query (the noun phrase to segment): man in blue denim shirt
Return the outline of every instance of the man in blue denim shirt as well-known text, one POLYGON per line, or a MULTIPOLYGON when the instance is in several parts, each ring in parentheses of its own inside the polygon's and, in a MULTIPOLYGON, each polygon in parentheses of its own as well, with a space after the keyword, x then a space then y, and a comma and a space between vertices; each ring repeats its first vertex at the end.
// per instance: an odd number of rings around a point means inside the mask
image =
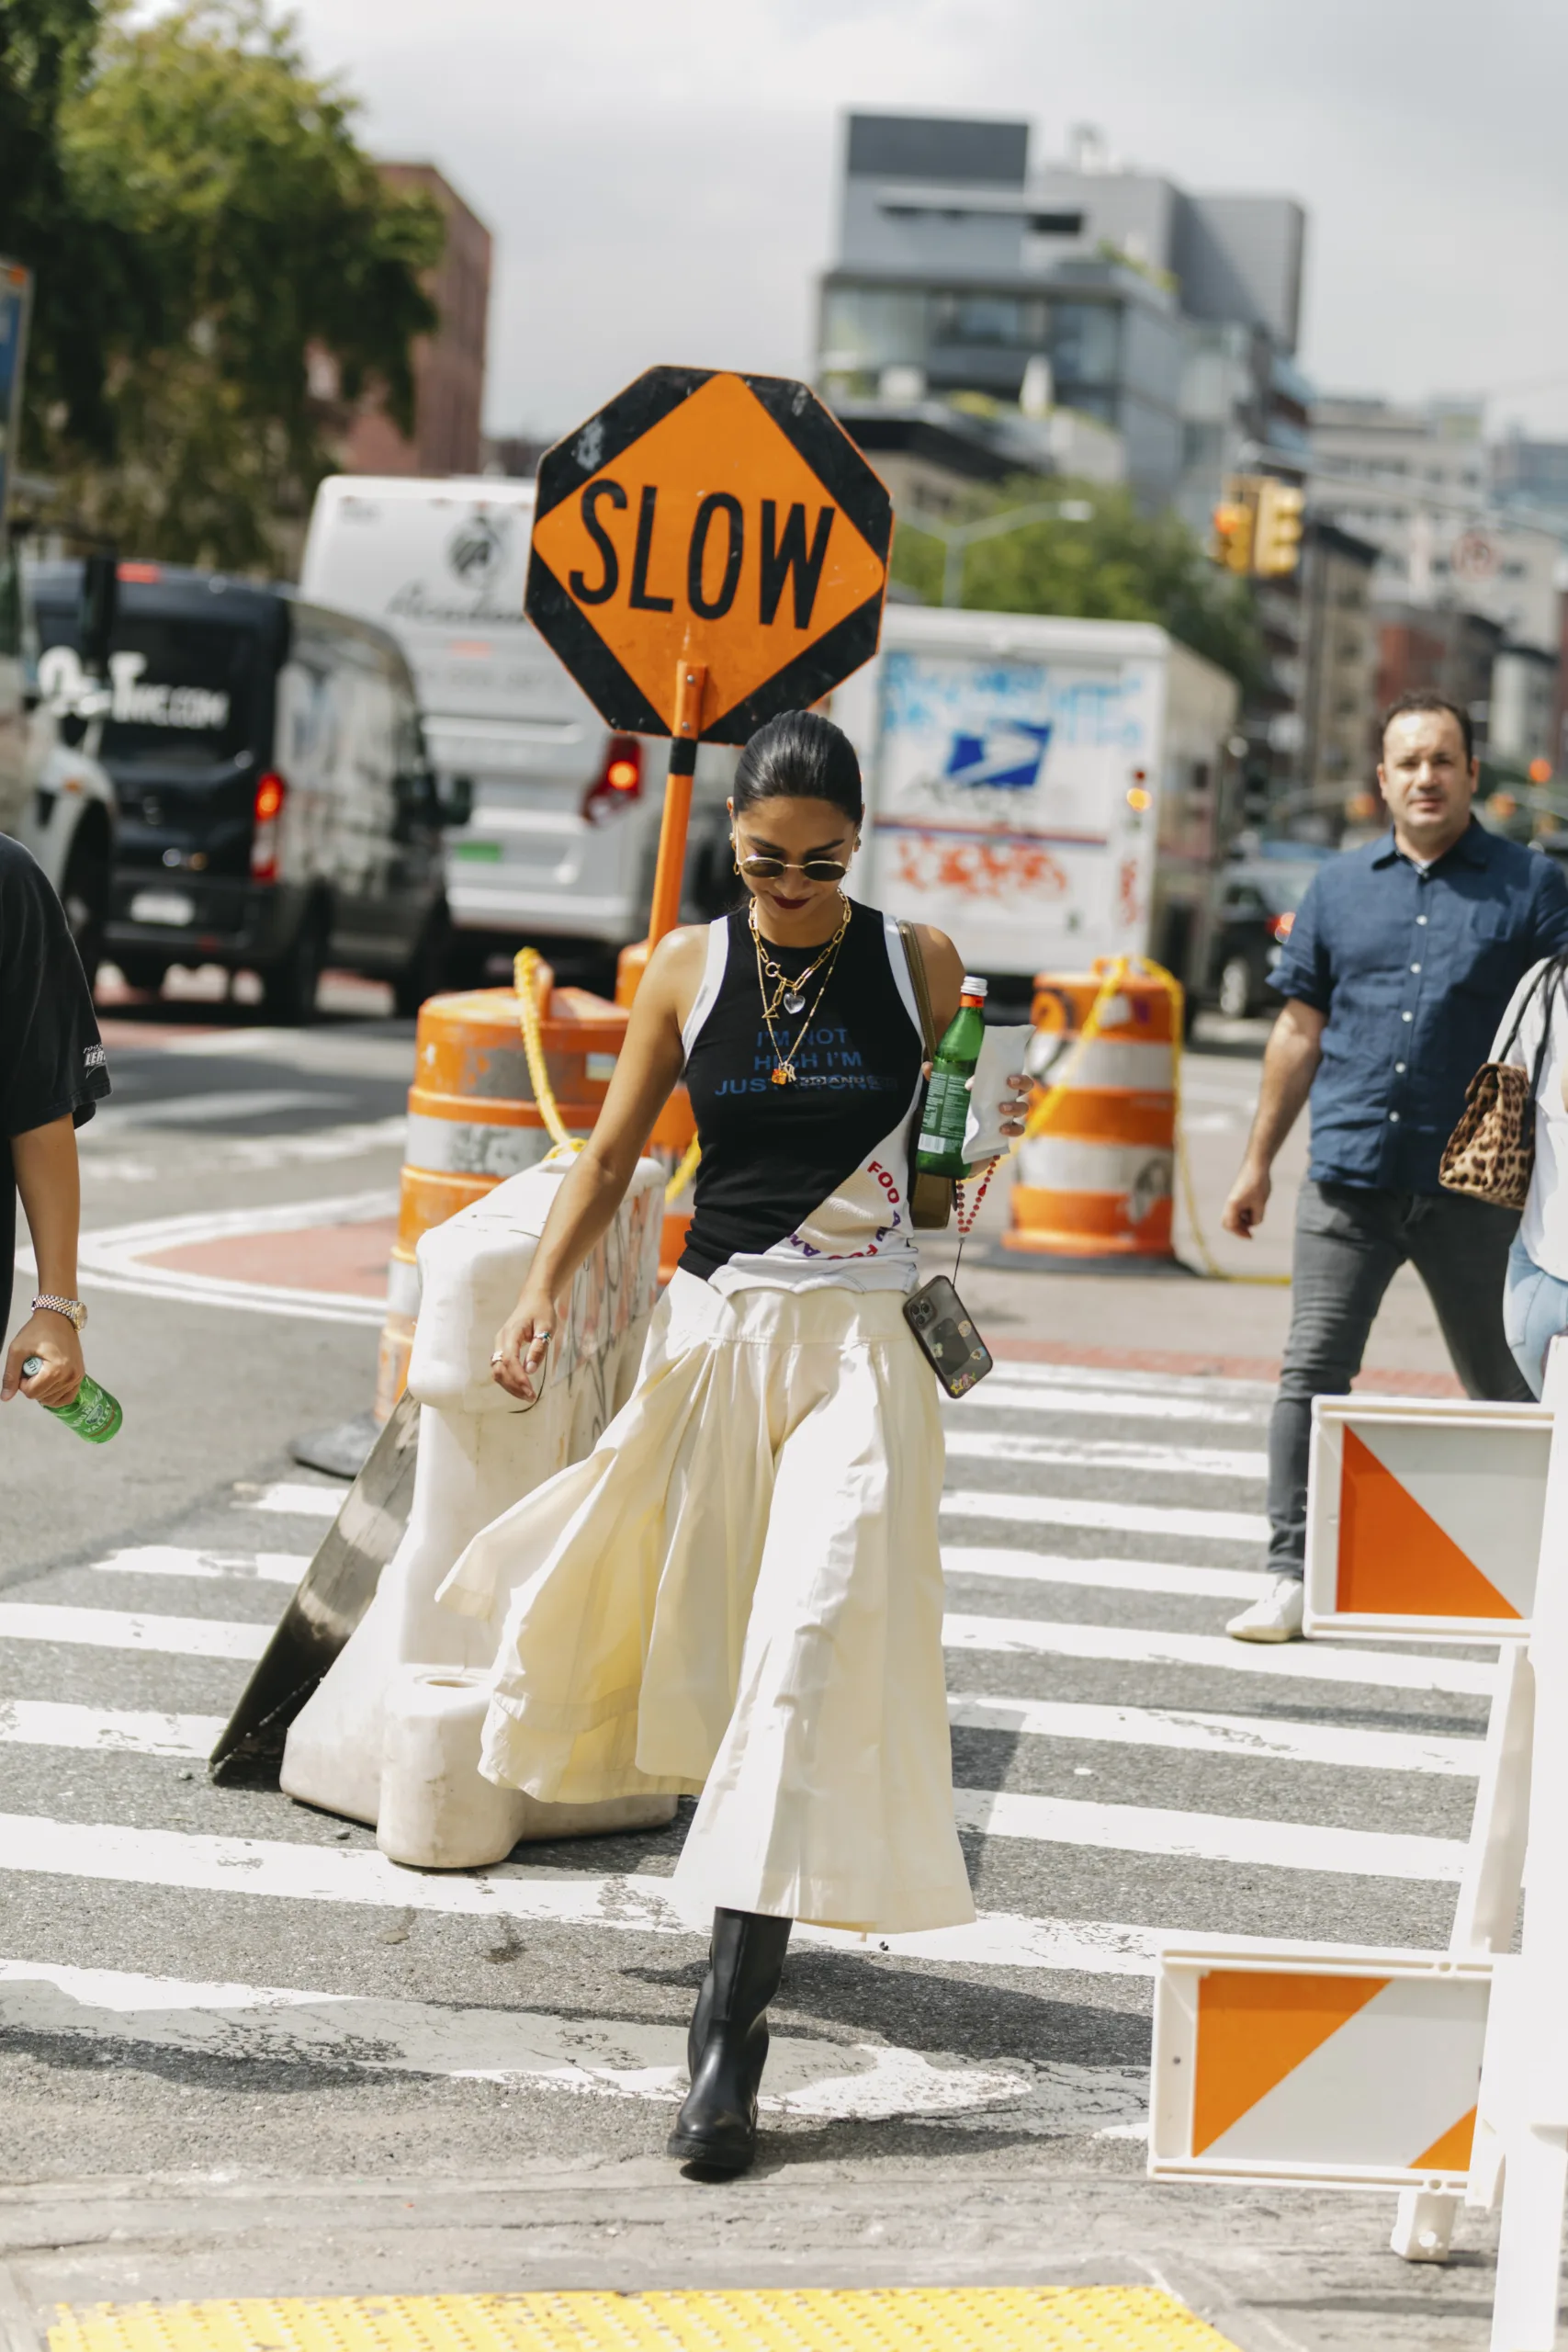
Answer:
POLYGON ((1517 982, 1538 959, 1568 950, 1568 884, 1555 861, 1483 830, 1471 812, 1479 775, 1468 715, 1430 692, 1404 695, 1385 717, 1378 779, 1393 824, 1382 840, 1325 864, 1306 892, 1271 983, 1286 1000, 1269 1042, 1253 1132, 1222 1220, 1228 1232, 1249 1238, 1266 1213, 1272 1161, 1311 1093, 1311 1163, 1297 1205, 1291 1327, 1269 1434, 1270 1584, 1260 1600, 1229 1624, 1236 1638, 1281 1642, 1302 1632, 1306 1487, 1313 1396, 1348 1390, 1382 1296, 1401 1263, 1413 1262, 1430 1294, 1456 1373, 1472 1397, 1529 1399, 1504 1338, 1501 1299, 1517 1214, 1439 1188, 1438 1159, 1517 982))

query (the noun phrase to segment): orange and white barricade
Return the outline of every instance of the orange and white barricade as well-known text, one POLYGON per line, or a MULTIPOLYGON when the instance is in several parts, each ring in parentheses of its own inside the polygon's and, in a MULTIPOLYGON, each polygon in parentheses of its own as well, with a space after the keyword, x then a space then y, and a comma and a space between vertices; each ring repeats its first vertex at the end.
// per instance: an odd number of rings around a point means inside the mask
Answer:
POLYGON ((1355 1396, 1319 1397, 1314 1403, 1308 1509, 1305 1630, 1309 1638, 1353 1635, 1472 1643, 1528 1636, 1540 1547, 1553 1415, 1543 1406, 1355 1396))
POLYGON ((1444 2259, 1459 2200, 1504 2212, 1492 2352, 1552 2352, 1568 2150, 1568 2034, 1562 1987, 1568 1979, 1568 1836, 1561 1793, 1568 1782, 1568 1341, 1554 1347, 1540 1406, 1353 1397, 1317 1399, 1309 1484, 1306 1635, 1496 1644, 1499 1663, 1449 1951, 1373 1952, 1225 1938, 1207 1945, 1168 1939, 1158 1962, 1150 2172, 1401 2189, 1393 2247, 1408 2259, 1444 2259), (1509 1957, 1527 1880, 1522 1951, 1509 1957))
POLYGON ((1162 1946, 1155 2013, 1149 2171, 1154 2177, 1255 2180, 1463 2194, 1469 2175, 1493 1978, 1491 1962, 1369 1950, 1171 1941, 1162 1946))
POLYGON ((1016 1253, 1070 1258, 1174 1259, 1172 1233, 1180 992, 1162 972, 1102 958, 1090 973, 1036 977, 1030 1073, 1045 1091, 1031 1111, 1018 1152, 1006 1249, 1016 1253))

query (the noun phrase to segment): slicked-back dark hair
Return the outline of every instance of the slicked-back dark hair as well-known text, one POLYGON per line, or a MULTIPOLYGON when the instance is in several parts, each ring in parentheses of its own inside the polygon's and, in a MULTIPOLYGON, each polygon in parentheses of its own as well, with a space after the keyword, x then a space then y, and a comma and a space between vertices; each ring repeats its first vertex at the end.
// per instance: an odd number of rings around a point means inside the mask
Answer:
POLYGON ((1474 758, 1472 721, 1466 709, 1435 689, 1416 688, 1401 693, 1386 708, 1381 720, 1379 736, 1380 752, 1384 742, 1389 725, 1398 717, 1413 713, 1446 713, 1454 718, 1461 731, 1467 765, 1474 758))
POLYGON ((779 797, 814 798, 829 802, 857 825, 864 813, 862 777, 856 752, 845 733, 819 713, 804 710, 784 712, 761 728, 745 745, 735 771, 732 793, 737 816, 746 813, 761 802, 779 797))

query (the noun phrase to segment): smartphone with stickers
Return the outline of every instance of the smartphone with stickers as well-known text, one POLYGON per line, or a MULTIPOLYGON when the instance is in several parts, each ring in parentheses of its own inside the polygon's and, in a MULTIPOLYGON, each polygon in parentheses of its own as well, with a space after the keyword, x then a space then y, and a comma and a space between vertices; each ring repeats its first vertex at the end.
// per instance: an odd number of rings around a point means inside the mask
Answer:
POLYGON ((969 1392, 993 1367, 993 1360, 950 1278, 941 1274, 929 1281, 905 1301, 902 1312, 918 1343, 947 1395, 956 1398, 969 1392))

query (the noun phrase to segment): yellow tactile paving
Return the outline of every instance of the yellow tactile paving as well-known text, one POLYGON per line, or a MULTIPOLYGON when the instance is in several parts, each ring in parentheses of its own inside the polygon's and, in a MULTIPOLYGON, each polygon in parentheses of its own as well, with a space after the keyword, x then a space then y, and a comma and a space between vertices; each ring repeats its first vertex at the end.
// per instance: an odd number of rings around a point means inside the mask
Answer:
POLYGON ((50 2352, 1235 2352, 1235 2347, 1169 2294, 1142 2287, 649 2291, 256 2300, 64 2309, 50 2333, 50 2352))

